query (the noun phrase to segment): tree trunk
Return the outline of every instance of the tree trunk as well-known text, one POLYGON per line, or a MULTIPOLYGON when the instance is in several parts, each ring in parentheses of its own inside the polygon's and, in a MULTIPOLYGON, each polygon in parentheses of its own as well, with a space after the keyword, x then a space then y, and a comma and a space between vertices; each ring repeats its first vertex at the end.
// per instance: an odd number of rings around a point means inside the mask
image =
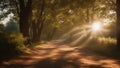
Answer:
POLYGON ((27 4, 25 6, 24 2, 25 4, 24 0, 19 0, 20 9, 19 18, 19 22, 20 26, 19 24, 20 28, 20 31, 23 35, 26 39, 27 37, 27 42, 30 37, 29 33, 31 32, 29 32, 30 26, 30 17, 32 9, 32 0, 28 0, 27 4))
POLYGON ((116 8, 117 16, 117 23, 116 28, 117 26, 116 30, 117 28, 117 46, 120 50, 120 0, 118 0, 116 1, 117 9, 116 8))
POLYGON ((25 10, 27 9, 25 9, 24 0, 19 0, 20 9, 20 13, 19 17, 20 15, 19 19, 20 29, 21 34, 22 33, 24 37, 28 36, 26 32, 27 32, 26 28, 25 27, 27 23, 26 19, 25 21, 26 15, 25 11, 26 12, 25 10))

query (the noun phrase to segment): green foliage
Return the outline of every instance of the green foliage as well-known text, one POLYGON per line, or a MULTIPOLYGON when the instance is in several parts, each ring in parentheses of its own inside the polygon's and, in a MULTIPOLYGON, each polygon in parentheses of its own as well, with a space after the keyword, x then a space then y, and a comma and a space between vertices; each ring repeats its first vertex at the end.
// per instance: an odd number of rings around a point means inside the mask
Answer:
POLYGON ((24 46, 24 42, 25 40, 22 35, 22 34, 15 32, 11 32, 7 33, 9 32, 3 33, 1 31, 0 36, 0 52, 1 56, 6 56, 17 55, 23 52, 25 52, 23 51, 27 48, 24 46))
POLYGON ((114 45, 112 46, 116 45, 117 41, 116 39, 110 37, 106 38, 105 37, 102 37, 98 38, 99 43, 105 45, 114 45))
MULTIPOLYGON (((102 21, 100 22, 104 23, 103 18, 104 19, 108 19, 111 21, 109 22, 104 22, 106 23, 115 23, 116 18, 115 9, 116 7, 114 3, 115 3, 115 0, 81 0, 36 0, 32 1, 32 5, 30 6, 32 7, 31 9, 29 5, 28 7, 26 3, 32 0, 25 1, 27 0, 22 0, 26 2, 21 4, 23 4, 27 7, 25 8, 30 8, 30 12, 26 9, 30 15, 26 14, 23 10, 23 14, 21 18, 24 18, 24 15, 25 15, 31 16, 29 17, 29 21, 32 23, 26 24, 28 22, 24 22, 22 25, 23 26, 24 26, 22 30, 24 31, 26 30, 23 30, 28 28, 29 31, 25 33, 30 33, 31 37, 29 38, 33 38, 32 41, 39 37, 38 36, 38 35, 42 36, 39 38, 42 40, 47 40, 53 38, 57 38, 71 29, 77 26, 82 27, 80 26, 89 22, 92 23, 95 21, 102 21), (43 25, 40 23, 43 23, 44 26, 40 26, 43 25), (24 28, 25 27, 27 28, 24 28), (52 37, 53 36, 55 37, 52 37)), ((5 4, 10 2, 11 5, 7 4, 5 8, 2 9, 6 9, 10 7, 15 8, 14 10, 12 9, 11 8, 8 12, 11 10, 13 10, 10 12, 14 13, 15 18, 16 17, 19 17, 19 15, 18 13, 17 15, 16 9, 17 9, 19 14, 20 8, 19 10, 15 5, 18 4, 19 7, 20 3, 20 2, 16 0, 15 0, 16 2, 14 6, 14 1, 12 2, 11 0, 6 1, 2 0, 0 3, 3 1, 3 5, 5 2, 5 4)), ((10 23, 7 24, 6 30, 8 31, 19 30, 16 27, 15 23, 10 22, 10 23)), ((110 34, 109 32, 109 35, 113 36, 115 35, 115 31, 112 26, 109 26, 113 28, 106 28, 112 30, 110 34)), ((24 21, 27 21, 27 18, 27 16, 25 16, 26 18, 24 21)), ((7 13, 8 16, 9 13, 7 13)), ((23 9, 24 11, 24 8, 23 9)))

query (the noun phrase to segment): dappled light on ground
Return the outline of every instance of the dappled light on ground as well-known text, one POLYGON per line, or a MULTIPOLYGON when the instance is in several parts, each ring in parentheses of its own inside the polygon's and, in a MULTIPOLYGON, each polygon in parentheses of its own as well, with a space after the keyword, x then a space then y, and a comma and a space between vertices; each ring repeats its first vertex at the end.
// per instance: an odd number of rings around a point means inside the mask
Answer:
POLYGON ((55 43, 58 41, 53 41, 55 42, 50 42, 46 44, 40 45, 36 47, 31 50, 31 54, 29 55, 25 55, 19 56, 19 57, 8 61, 4 61, 0 66, 0 68, 120 68, 120 64, 118 60, 111 59, 106 57, 104 57, 100 55, 90 51, 86 49, 80 49, 76 47, 71 47, 66 45, 62 45, 58 43, 55 43))

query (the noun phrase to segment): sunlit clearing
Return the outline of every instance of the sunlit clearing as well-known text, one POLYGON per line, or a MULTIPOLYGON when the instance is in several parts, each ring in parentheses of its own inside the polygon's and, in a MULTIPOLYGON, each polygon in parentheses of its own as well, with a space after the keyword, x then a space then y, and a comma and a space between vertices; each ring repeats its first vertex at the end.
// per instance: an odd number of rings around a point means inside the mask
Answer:
POLYGON ((100 31, 101 29, 101 24, 99 23, 93 23, 91 29, 92 27, 92 31, 97 32, 95 31, 100 31))
POLYGON ((99 37, 98 40, 100 43, 105 44, 111 44, 116 45, 117 43, 117 42, 116 38, 106 37, 99 37))

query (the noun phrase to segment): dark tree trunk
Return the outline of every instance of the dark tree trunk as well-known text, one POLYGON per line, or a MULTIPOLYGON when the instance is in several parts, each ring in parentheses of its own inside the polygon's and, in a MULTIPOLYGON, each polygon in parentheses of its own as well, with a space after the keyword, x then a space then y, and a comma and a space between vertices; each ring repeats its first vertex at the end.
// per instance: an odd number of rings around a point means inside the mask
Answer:
POLYGON ((117 29, 117 46, 120 50, 120 0, 118 0, 116 1, 117 9, 116 8, 117 16, 117 27, 116 25, 117 29))
POLYGON ((20 12, 19 17, 20 15, 19 19, 20 29, 21 34, 22 33, 25 38, 27 35, 26 31, 27 31, 25 28, 25 27, 27 23, 25 19, 26 17, 25 13, 26 14, 24 2, 24 0, 19 0, 20 10, 20 12))
POLYGON ((19 17, 20 31, 23 35, 25 38, 29 39, 30 37, 29 33, 30 25, 30 17, 32 9, 32 0, 28 0, 27 4, 25 6, 25 4, 24 0, 19 0, 20 10, 19 17))

